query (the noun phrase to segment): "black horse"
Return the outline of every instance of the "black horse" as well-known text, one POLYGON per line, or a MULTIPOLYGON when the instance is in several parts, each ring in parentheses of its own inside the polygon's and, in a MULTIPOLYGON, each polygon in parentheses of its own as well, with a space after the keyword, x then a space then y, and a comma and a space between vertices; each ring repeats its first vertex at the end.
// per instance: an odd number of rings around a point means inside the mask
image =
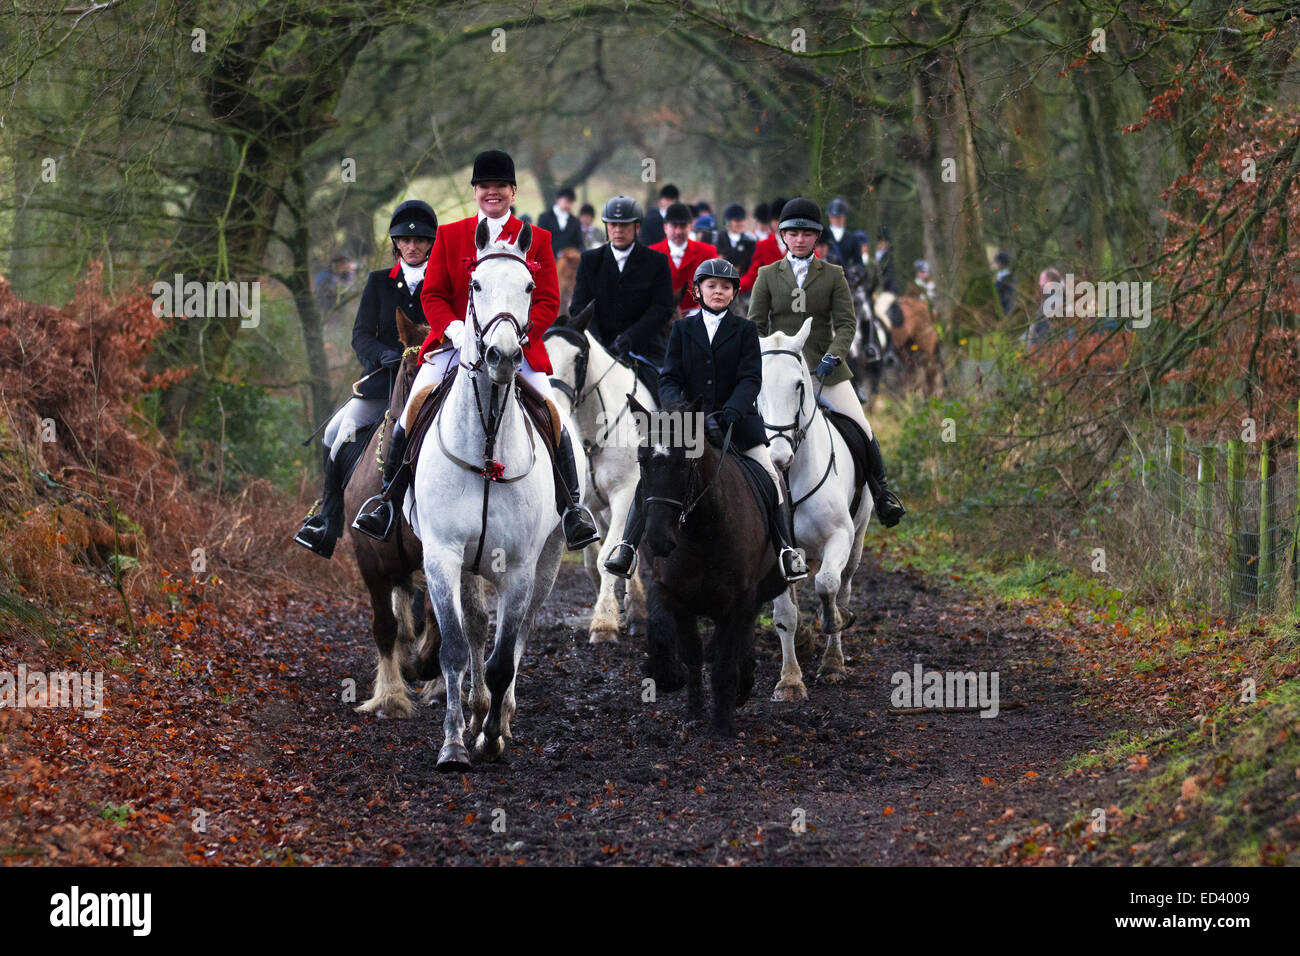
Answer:
POLYGON ((698 629, 698 618, 709 618, 716 624, 710 654, 714 728, 724 735, 735 736, 733 711, 748 700, 754 681, 754 627, 761 604, 777 597, 786 587, 768 532, 768 518, 751 491, 738 461, 707 442, 687 451, 687 416, 700 416, 700 404, 651 413, 632 398, 632 408, 643 431, 639 450, 640 488, 647 521, 644 542, 654 560, 648 600, 649 674, 658 690, 670 693, 686 685, 691 716, 703 715, 702 676, 704 653, 698 629))

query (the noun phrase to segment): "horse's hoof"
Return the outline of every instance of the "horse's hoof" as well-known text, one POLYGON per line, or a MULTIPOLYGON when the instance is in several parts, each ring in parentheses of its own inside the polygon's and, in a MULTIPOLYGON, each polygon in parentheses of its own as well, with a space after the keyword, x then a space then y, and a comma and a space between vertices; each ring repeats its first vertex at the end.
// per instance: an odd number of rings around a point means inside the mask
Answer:
POLYGON ((778 684, 772 696, 772 700, 778 702, 796 702, 808 699, 808 693, 803 681, 786 684, 778 684))
POLYGON ((656 667, 652 663, 647 676, 654 680, 657 692, 668 693, 676 692, 687 684, 687 676, 685 667, 679 663, 675 667, 667 666, 656 667))
POLYGON ((446 703, 446 688, 445 683, 440 676, 435 680, 426 681, 420 693, 421 699, 427 704, 442 703, 446 703))
POLYGON ((359 705, 355 709, 357 713, 374 714, 388 718, 405 719, 414 715, 414 707, 406 696, 383 699, 374 697, 359 705))
POLYGON ((817 677, 818 681, 830 684, 838 684, 844 682, 847 678, 847 671, 842 668, 831 670, 819 670, 817 677))
POLYGON ((441 772, 455 772, 468 770, 472 767, 468 750, 460 743, 450 743, 442 747, 437 760, 436 769, 441 772))
POLYGON ((628 632, 630 637, 642 637, 647 633, 648 621, 644 618, 633 618, 628 625, 628 632))
POLYGON ((505 739, 499 736, 489 740, 485 734, 479 734, 476 740, 475 753, 476 757, 486 760, 495 760, 503 756, 505 751, 505 739))
POLYGON ((619 633, 618 628, 602 627, 591 629, 589 637, 589 643, 594 645, 603 644, 617 644, 619 640, 619 633))

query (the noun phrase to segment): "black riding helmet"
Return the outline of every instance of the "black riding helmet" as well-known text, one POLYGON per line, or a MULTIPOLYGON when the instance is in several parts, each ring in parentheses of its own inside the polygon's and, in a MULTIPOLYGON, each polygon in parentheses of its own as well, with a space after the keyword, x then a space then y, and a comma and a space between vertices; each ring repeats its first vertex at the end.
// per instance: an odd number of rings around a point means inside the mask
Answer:
POLYGON ((779 229, 808 229, 820 233, 823 228, 821 211, 818 205, 813 201, 803 197, 797 197, 788 201, 782 209, 780 215, 779 229))
POLYGON ((690 207, 685 204, 679 202, 675 202, 670 205, 664 213, 663 220, 666 223, 690 225, 694 219, 691 213, 690 207))
POLYGON ((398 253, 396 239, 402 236, 435 239, 438 225, 436 214, 430 205, 420 200, 409 200, 400 204, 395 210, 390 221, 389 235, 393 242, 394 255, 398 253))
POLYGON ((629 196, 620 195, 612 198, 605 204, 602 214, 603 221, 610 223, 631 223, 640 222, 643 217, 641 208, 637 202, 629 196))
MULTIPOLYGON (((693 289, 697 290, 704 278, 719 278, 731 280, 734 284, 735 292, 739 293, 741 276, 735 266, 725 258, 719 257, 703 261, 696 269, 692 282, 693 289)), ((697 292, 696 299, 702 302, 702 298, 697 292)))

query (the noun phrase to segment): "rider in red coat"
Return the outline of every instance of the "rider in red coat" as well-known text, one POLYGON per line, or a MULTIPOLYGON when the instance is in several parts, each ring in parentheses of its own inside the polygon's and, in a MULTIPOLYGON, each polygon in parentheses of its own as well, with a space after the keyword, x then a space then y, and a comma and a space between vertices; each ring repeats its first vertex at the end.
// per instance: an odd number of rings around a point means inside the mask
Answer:
POLYGON ((719 256, 716 248, 711 244, 689 239, 689 231, 693 219, 689 207, 682 203, 672 203, 664 213, 665 240, 649 247, 664 254, 669 258, 675 303, 683 314, 700 307, 693 290, 694 277, 699 264, 719 256))
MULTIPOLYGON (((472 181, 479 214, 441 227, 431 251, 421 291, 421 302, 431 330, 419 352, 419 371, 409 393, 412 398, 427 385, 438 383, 459 360, 469 302, 470 269, 478 255, 475 233, 481 220, 487 223, 490 241, 516 241, 524 224, 509 212, 517 190, 513 159, 501 150, 486 150, 475 157, 472 181), (427 355, 445 337, 455 348, 427 355)), ((552 396, 549 375, 552 370, 543 342, 543 334, 557 318, 559 300, 557 271, 548 231, 531 227, 531 241, 524 258, 533 268, 534 280, 527 345, 523 349, 524 359, 518 374, 550 401, 552 396)), ((394 429, 385 464, 381 494, 366 503, 352 525, 360 531, 383 541, 395 525, 392 499, 402 500, 406 483, 395 484, 396 475, 408 473, 400 468, 410 424, 410 399, 394 429)), ((580 505, 580 488, 569 429, 562 428, 555 461, 567 494, 556 496, 568 550, 579 550, 599 538, 591 514, 580 505)))
MULTIPOLYGON (((442 341, 450 325, 463 322, 468 310, 469 265, 477 259, 475 233, 480 219, 489 218, 490 227, 498 225, 481 211, 478 215, 443 225, 429 259, 421 292, 421 302, 431 329, 421 348, 420 359, 442 341)), ((560 302, 557 272, 549 232, 534 225, 526 260, 537 267, 534 273, 535 286, 529 315, 532 325, 524 355, 528 365, 549 386, 547 378, 552 370, 543 342, 543 335, 556 319, 560 302)), ((508 206, 506 216, 493 240, 516 241, 523 222, 509 213, 508 206)), ((534 376, 529 376, 530 384, 539 384, 534 376)), ((456 341, 460 336, 453 330, 452 340, 456 341)))

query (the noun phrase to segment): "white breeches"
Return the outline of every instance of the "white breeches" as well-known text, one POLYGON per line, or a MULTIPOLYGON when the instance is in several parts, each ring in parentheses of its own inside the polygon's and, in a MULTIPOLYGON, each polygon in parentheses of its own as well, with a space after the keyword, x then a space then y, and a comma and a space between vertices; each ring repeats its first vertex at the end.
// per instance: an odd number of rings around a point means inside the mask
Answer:
POLYGON ((771 459, 769 447, 762 443, 742 452, 743 455, 761 464, 770 476, 776 489, 778 503, 784 500, 783 482, 771 459))
POLYGON ((822 401, 833 409, 854 419, 864 430, 869 440, 873 438, 873 432, 855 392, 851 381, 847 380, 834 385, 826 385, 821 392, 822 401))
MULTIPOLYGON (((401 426, 404 430, 409 428, 408 416, 412 398, 427 386, 438 384, 444 379, 450 368, 460 360, 460 353, 458 349, 452 349, 443 352, 427 354, 417 373, 400 419, 401 426)), ((547 374, 535 371, 525 358, 518 374, 546 398, 553 401, 553 391, 547 374)))
POLYGON ((330 450, 330 458, 334 460, 345 442, 355 440, 359 432, 367 426, 383 417, 387 404, 384 399, 369 399, 353 397, 336 412, 327 425, 323 434, 323 442, 330 450))

